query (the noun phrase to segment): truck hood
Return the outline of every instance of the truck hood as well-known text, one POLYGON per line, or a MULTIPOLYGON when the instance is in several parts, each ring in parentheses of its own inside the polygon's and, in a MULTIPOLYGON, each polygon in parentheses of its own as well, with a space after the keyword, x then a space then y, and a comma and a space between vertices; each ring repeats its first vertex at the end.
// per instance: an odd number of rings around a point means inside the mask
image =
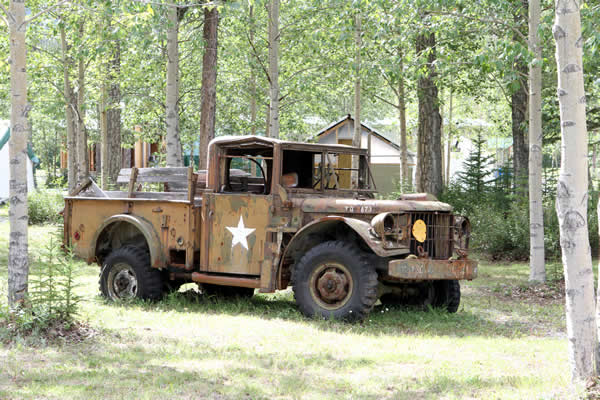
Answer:
POLYGON ((361 199, 327 198, 291 198, 295 207, 301 208, 303 212, 312 213, 345 214, 377 214, 383 212, 390 212, 394 213, 407 212, 425 212, 430 211, 451 212, 452 208, 449 204, 438 201, 389 200, 361 199))

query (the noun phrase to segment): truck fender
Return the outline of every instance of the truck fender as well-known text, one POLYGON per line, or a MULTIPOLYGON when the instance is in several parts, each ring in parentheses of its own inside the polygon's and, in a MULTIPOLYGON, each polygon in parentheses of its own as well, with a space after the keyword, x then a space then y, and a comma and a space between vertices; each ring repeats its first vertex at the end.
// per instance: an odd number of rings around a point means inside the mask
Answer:
POLYGON ((326 232, 335 229, 337 224, 342 224, 354 231, 375 254, 381 257, 388 257, 407 253, 410 251, 404 248, 389 250, 384 249, 380 240, 370 234, 371 225, 367 222, 356 219, 337 216, 328 216, 312 221, 303 227, 295 234, 290 242, 286 247, 280 262, 280 266, 290 253, 304 246, 305 240, 310 234, 321 232, 326 232))
POLYGON ((165 266, 166 262, 163 254, 161 250, 161 243, 160 238, 150 222, 141 217, 124 214, 118 214, 110 217, 104 221, 96 231, 91 242, 88 258, 88 262, 92 260, 96 257, 98 240, 103 232, 111 225, 115 223, 122 222, 130 224, 137 228, 139 231, 145 238, 150 254, 151 266, 155 268, 161 268, 165 266))

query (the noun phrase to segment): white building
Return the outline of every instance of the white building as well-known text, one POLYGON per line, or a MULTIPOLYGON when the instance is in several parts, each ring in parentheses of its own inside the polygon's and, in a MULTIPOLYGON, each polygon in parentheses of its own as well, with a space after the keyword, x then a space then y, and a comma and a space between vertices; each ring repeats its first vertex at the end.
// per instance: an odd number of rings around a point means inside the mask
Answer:
MULTIPOLYGON (((5 202, 9 197, 10 168, 9 151, 10 121, 0 120, 0 203, 5 202)), ((35 156, 30 145, 28 145, 27 151, 28 155, 27 162, 27 169, 28 191, 34 191, 34 175, 33 177, 34 163, 39 165, 39 160, 35 156)))
MULTIPOLYGON (((368 149, 370 156, 371 172, 373 175, 378 192, 385 195, 398 190, 398 185, 400 178, 400 146, 395 142, 361 122, 362 131, 361 136, 361 148, 368 149)), ((339 144, 352 145, 352 140, 354 133, 354 120, 349 114, 343 118, 333 123, 319 131, 316 135, 317 142, 321 144, 339 144)), ((414 183, 414 178, 416 163, 416 157, 415 153, 408 151, 407 159, 409 168, 410 184, 414 183)))

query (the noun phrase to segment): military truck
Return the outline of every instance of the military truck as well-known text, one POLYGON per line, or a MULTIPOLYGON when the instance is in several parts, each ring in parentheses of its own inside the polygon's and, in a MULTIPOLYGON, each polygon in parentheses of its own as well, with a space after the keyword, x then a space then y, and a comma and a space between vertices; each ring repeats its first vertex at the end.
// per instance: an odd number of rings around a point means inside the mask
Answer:
POLYGON ((91 180, 82 183, 65 199, 64 220, 64 244, 73 248, 77 256, 100 266, 100 290, 103 295, 112 300, 127 298, 156 299, 188 282, 197 282, 206 293, 224 296, 252 296, 256 288, 263 294, 292 287, 299 309, 307 316, 359 320, 365 317, 379 300, 384 304, 441 307, 456 313, 460 300, 459 280, 471 280, 477 276, 477 263, 467 257, 470 228, 468 220, 452 214, 452 207, 426 194, 407 195, 395 200, 379 200, 369 167, 367 150, 343 145, 317 145, 250 136, 216 138, 210 142, 207 171, 195 171, 191 168, 133 168, 121 170, 117 183, 124 186, 118 191, 103 191, 91 180))

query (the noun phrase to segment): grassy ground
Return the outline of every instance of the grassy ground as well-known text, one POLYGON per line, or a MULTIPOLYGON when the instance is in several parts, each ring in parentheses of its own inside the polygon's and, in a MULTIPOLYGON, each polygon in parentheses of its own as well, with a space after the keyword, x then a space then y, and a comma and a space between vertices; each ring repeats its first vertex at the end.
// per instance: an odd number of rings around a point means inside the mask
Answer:
MULTIPOLYGON (((80 316, 98 331, 97 335, 81 343, 28 344, 24 339, 0 348, 0 398, 155 399, 175 398, 242 399, 440 399, 536 399, 577 397, 570 391, 563 300, 552 287, 529 288, 526 284, 528 267, 523 264, 481 264, 479 279, 463 284, 463 299, 458 313, 403 311, 378 307, 363 324, 307 320, 299 314, 289 291, 271 295, 257 295, 250 301, 218 301, 187 293, 176 294, 159 303, 108 304, 97 295, 98 267, 81 264, 77 278, 84 300, 80 316)), ((0 222, 0 301, 5 301, 8 225, 0 222)), ((47 242, 51 227, 32 227, 30 244, 35 247, 47 242)))

